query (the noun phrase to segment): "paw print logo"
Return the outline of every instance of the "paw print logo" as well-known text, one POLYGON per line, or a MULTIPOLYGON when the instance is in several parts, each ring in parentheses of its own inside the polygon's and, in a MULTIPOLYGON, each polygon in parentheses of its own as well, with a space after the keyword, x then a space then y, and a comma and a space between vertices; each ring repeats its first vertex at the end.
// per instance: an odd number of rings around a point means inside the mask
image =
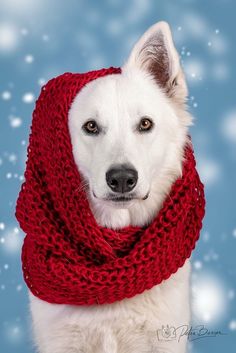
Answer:
POLYGON ((162 327, 162 328, 157 330, 157 337, 159 341, 171 341, 176 339, 176 332, 175 328, 168 325, 164 326, 163 324, 162 327))
POLYGON ((165 326, 162 326, 162 334, 163 338, 167 338, 168 339, 171 335, 171 330, 169 326, 169 325, 165 326))

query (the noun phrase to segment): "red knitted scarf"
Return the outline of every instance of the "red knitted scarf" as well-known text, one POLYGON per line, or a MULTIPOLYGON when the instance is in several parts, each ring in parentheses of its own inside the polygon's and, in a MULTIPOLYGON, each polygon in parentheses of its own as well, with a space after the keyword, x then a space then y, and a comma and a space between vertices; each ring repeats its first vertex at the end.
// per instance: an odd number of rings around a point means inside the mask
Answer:
POLYGON ((98 225, 91 211, 85 192, 80 189, 81 179, 73 158, 71 142, 68 129, 68 112, 73 99, 82 87, 91 80, 109 74, 120 74, 120 68, 110 68, 81 74, 66 73, 49 81, 42 89, 33 114, 25 176, 18 198, 16 208, 16 216, 22 229, 26 234, 22 250, 22 259, 24 278, 29 288, 35 296, 51 303, 82 305, 109 303, 131 297, 160 283, 178 270, 190 256, 199 237, 205 206, 203 185, 195 168, 195 160, 191 145, 185 146, 185 160, 183 164, 183 175, 173 184, 170 195, 164 202, 163 207, 149 226, 143 227, 130 226, 117 231, 98 225))

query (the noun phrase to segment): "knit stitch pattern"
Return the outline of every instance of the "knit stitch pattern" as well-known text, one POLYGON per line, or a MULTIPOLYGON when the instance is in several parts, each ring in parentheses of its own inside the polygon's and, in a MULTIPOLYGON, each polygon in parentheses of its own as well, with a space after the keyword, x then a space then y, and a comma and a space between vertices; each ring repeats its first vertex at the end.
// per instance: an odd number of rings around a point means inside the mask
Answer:
POLYGON ((131 297, 155 286, 168 278, 180 268, 190 256, 199 237, 205 207, 204 190, 195 166, 195 161, 191 142, 185 146, 182 177, 176 180, 172 186, 170 194, 165 200, 161 209, 150 225, 143 227, 128 226, 119 230, 114 230, 98 225, 93 215, 85 192, 81 186, 82 179, 74 160, 68 126, 68 112, 73 100, 83 86, 92 80, 107 75, 121 74, 121 69, 112 67, 82 74, 66 73, 49 81, 42 89, 34 110, 28 147, 25 177, 16 204, 16 217, 22 229, 26 234, 22 250, 22 266, 25 281, 32 293, 39 298, 51 303, 81 305, 110 303, 131 297))

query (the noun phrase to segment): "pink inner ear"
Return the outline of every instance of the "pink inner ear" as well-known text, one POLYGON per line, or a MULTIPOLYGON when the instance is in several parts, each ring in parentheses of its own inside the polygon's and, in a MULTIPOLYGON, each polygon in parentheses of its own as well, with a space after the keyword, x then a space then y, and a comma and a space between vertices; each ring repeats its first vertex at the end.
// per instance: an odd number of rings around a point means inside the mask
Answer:
POLYGON ((150 37, 143 47, 140 53, 143 58, 143 63, 148 71, 149 71, 156 81, 161 87, 165 88, 170 78, 170 70, 169 59, 167 50, 165 46, 163 35, 160 33, 158 36, 154 35, 150 37))

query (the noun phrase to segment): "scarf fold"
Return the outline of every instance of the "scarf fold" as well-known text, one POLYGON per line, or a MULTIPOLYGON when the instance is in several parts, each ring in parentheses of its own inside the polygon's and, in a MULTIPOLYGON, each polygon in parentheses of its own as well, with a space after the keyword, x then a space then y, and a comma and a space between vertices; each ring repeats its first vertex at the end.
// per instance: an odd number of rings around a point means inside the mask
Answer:
POLYGON ((27 154, 25 177, 16 204, 16 217, 22 229, 26 234, 22 250, 22 265, 25 282, 34 295, 47 302, 61 304, 85 305, 109 303, 131 297, 155 286, 168 278, 180 268, 190 256, 199 237, 205 207, 204 190, 196 169, 193 151, 191 144, 185 146, 182 178, 176 180, 160 211, 150 225, 145 227, 137 227, 129 226, 117 231, 98 225, 91 211, 85 192, 81 186, 81 177, 74 161, 68 126, 68 112, 74 98, 84 85, 94 79, 110 74, 119 74, 121 69, 111 68, 80 74, 66 73, 49 81, 42 89, 34 110, 27 154))

